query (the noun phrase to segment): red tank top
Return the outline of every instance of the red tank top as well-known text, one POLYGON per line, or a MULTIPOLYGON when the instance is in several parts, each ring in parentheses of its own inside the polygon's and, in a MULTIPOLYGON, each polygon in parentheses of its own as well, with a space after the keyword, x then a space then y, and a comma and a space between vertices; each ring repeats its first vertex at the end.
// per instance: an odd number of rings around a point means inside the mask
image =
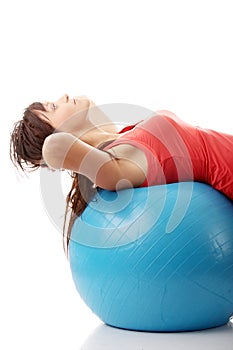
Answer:
POLYGON ((145 120, 135 125, 128 126, 121 131, 122 135, 116 140, 105 148, 106 150, 121 144, 130 144, 142 150, 145 154, 147 158, 148 168, 147 178, 141 187, 187 181, 195 181, 207 183, 233 200, 233 135, 226 134, 196 127, 186 123, 170 112, 160 111, 156 115, 145 120))

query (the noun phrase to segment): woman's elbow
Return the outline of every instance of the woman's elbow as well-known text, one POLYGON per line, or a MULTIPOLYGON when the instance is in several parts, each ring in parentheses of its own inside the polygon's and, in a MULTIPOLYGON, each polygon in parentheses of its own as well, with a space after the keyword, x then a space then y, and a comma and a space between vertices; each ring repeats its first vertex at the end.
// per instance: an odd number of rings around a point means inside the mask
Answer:
POLYGON ((48 136, 45 140, 43 145, 42 152, 43 159, 48 166, 52 169, 54 169, 54 170, 63 168, 64 162, 68 151, 76 139, 73 135, 65 133, 56 133, 58 134, 53 134, 48 136))
POLYGON ((50 135, 45 139, 42 150, 42 154, 44 162, 48 165, 48 167, 55 170, 55 169, 59 169, 58 158, 56 154, 56 143, 54 142, 53 135, 50 135))

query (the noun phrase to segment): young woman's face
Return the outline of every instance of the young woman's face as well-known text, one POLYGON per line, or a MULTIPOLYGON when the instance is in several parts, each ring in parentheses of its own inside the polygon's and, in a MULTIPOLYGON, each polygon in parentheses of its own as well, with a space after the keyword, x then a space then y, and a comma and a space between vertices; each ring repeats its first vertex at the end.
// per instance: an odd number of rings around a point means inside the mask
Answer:
POLYGON ((69 120, 72 116, 76 115, 80 115, 80 117, 85 118, 88 112, 91 102, 87 97, 83 96, 75 97, 71 99, 68 95, 64 95, 55 102, 42 102, 46 110, 43 114, 46 118, 48 118, 51 124, 54 128, 58 128, 65 122, 69 120))

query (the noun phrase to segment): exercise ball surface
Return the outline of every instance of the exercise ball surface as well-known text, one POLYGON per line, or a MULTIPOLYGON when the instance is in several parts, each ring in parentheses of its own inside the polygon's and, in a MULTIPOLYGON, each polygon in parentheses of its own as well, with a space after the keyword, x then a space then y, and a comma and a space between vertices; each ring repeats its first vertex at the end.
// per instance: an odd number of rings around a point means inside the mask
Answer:
POLYGON ((89 204, 82 215, 74 222, 69 247, 69 260, 74 283, 81 297, 94 313, 106 324, 120 328, 133 330, 166 332, 198 330, 220 326, 227 323, 233 312, 233 203, 223 195, 209 186, 201 183, 187 182, 166 185, 124 190, 117 192, 101 191, 95 200, 89 204))

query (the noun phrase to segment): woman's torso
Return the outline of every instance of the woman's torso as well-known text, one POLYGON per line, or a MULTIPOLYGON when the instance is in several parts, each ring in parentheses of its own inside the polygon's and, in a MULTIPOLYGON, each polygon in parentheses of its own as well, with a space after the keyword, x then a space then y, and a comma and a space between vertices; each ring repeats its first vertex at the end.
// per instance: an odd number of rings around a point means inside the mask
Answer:
POLYGON ((144 166, 146 173, 146 181, 140 186, 147 186, 186 181, 196 181, 208 183, 228 196, 233 200, 233 136, 193 126, 184 122, 170 112, 160 111, 156 115, 128 128, 129 130, 125 132, 115 141, 105 148, 105 150, 114 150, 116 155, 118 150, 124 153, 124 147, 127 151, 126 145, 133 146, 140 159, 140 166, 144 166), (145 156, 147 165, 143 164, 142 151, 145 156), (124 146, 120 148, 120 145, 124 146))

